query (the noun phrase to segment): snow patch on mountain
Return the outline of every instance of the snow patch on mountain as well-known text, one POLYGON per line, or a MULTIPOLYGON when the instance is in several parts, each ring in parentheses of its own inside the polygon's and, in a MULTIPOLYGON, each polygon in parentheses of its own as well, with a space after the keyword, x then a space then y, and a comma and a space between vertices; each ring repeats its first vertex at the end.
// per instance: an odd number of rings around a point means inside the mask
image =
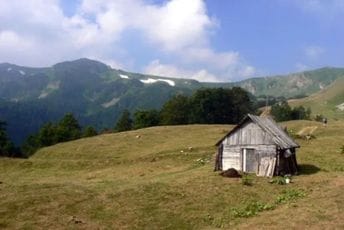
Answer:
POLYGON ((123 79, 128 79, 130 78, 126 75, 120 74, 118 75, 123 79))
POLYGON ((13 69, 10 67, 8 69, 7 67, 7 72, 9 72, 13 69))
POLYGON ((145 84, 151 84, 155 83, 159 81, 161 82, 165 82, 169 84, 171 86, 175 86, 175 82, 171 80, 163 79, 155 79, 149 78, 145 80, 139 80, 145 84))
POLYGON ((21 70, 19 70, 19 72, 21 75, 25 75, 26 74, 25 71, 21 70))
POLYGON ((47 97, 48 95, 54 91, 59 89, 60 85, 60 81, 55 81, 57 82, 51 82, 47 85, 45 89, 43 90, 42 91, 38 98, 39 99, 41 99, 47 97))
POLYGON ((104 108, 107 108, 112 106, 116 104, 120 99, 121 98, 115 98, 117 97, 114 98, 111 100, 102 104, 103 109, 104 108))

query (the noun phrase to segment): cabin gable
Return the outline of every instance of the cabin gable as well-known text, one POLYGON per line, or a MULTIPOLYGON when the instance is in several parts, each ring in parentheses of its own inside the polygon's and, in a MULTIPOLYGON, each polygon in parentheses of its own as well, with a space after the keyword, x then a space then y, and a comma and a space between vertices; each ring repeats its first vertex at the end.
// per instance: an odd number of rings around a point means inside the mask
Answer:
POLYGON ((244 124, 234 132, 230 134, 230 135, 223 139, 222 144, 225 146, 230 145, 228 146, 237 145, 273 145, 275 144, 271 135, 265 131, 260 127, 256 124, 252 122, 247 122, 244 124))

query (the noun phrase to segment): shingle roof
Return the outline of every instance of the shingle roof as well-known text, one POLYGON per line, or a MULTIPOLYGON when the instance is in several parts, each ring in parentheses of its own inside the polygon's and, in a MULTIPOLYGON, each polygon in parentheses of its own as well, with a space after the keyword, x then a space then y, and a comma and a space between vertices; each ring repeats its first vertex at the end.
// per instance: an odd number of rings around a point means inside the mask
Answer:
POLYGON ((249 120, 250 120, 256 124, 266 132, 270 134, 272 136, 273 140, 275 143, 277 145, 282 149, 296 148, 300 147, 279 125, 273 120, 271 118, 265 117, 261 117, 249 114, 235 127, 224 137, 219 141, 218 141, 216 145, 219 145, 223 140, 234 132, 249 120))

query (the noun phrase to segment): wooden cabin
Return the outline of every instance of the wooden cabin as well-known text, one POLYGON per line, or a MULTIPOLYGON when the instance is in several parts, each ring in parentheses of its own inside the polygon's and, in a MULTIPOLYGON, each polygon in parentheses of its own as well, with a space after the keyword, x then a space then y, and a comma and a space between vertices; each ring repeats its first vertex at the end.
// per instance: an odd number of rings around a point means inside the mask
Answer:
POLYGON ((296 158, 296 148, 300 147, 275 121, 267 117, 260 117, 249 114, 226 135, 222 139, 218 141, 216 145, 218 149, 215 165, 215 170, 226 170, 230 168, 233 168, 239 171, 250 173, 255 173, 259 176, 270 176, 277 175, 296 174, 298 170, 296 158))

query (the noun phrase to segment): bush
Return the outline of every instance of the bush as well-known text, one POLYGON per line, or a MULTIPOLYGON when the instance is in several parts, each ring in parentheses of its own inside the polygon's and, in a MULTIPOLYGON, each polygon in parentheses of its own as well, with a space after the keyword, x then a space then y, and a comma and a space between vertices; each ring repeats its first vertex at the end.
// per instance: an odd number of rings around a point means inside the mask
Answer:
POLYGON ((314 118, 315 121, 319 122, 323 122, 324 116, 320 114, 316 114, 314 118))
POLYGON ((159 123, 160 122, 159 113, 158 111, 153 109, 154 110, 137 110, 134 114, 134 127, 135 129, 139 129, 148 127, 157 126, 159 123))
POLYGON ((245 218, 257 215, 260 212, 267 210, 271 210, 275 208, 275 206, 270 204, 266 204, 256 201, 254 201, 249 203, 243 208, 232 208, 231 210, 231 214, 235 217, 243 217, 245 218))
POLYGON ((281 185, 285 185, 286 183, 286 182, 284 177, 278 176, 280 177, 276 177, 269 182, 271 183, 281 185))
POLYGON ((252 176, 248 175, 250 174, 245 174, 242 176, 242 180, 241 181, 243 185, 248 186, 252 186, 253 184, 253 180, 252 176))
POLYGON ((281 101, 271 106, 271 114, 275 119, 277 121, 299 120, 310 120, 311 110, 310 108, 305 108, 302 106, 300 106, 292 108, 290 107, 287 101, 281 101))
POLYGON ((131 118, 130 112, 128 110, 124 110, 117 122, 114 129, 118 132, 127 131, 132 129, 132 124, 133 122, 131 118))
POLYGON ((282 195, 281 193, 277 198, 276 202, 277 204, 286 203, 294 201, 299 198, 305 197, 306 195, 306 194, 303 190, 297 189, 287 189, 282 191, 282 195))
POLYGON ((84 129, 82 137, 90 137, 98 135, 97 131, 91 126, 88 126, 84 129))

